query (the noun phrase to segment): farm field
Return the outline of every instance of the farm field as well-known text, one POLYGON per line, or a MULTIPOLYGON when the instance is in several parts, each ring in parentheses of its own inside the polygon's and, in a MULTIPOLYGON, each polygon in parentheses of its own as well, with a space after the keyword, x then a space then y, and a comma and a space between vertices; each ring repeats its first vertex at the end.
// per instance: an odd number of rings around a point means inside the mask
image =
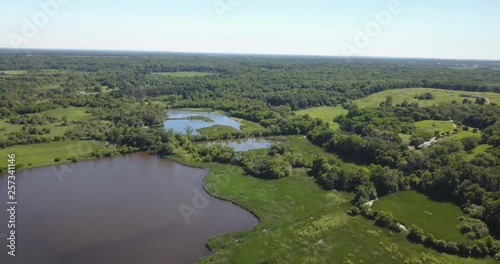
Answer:
POLYGON ((317 118, 321 119, 326 122, 330 123, 331 127, 335 130, 339 128, 339 127, 338 123, 332 121, 335 117, 340 115, 347 114, 348 112, 349 111, 339 106, 336 107, 319 107, 302 110, 296 111, 296 114, 300 116, 302 115, 306 115, 306 114, 313 118, 317 118))
POLYGON ((415 225, 423 229, 425 233, 432 233, 436 239, 442 239, 457 242, 465 242, 466 239, 455 226, 461 222, 457 219, 464 215, 460 208, 452 203, 444 202, 438 202, 431 200, 424 195, 420 194, 415 191, 408 191, 404 192, 400 192, 383 197, 374 203, 373 209, 385 211, 392 213, 394 217, 402 222, 405 226, 409 227, 415 225))
POLYGON ((460 103, 466 98, 459 96, 463 94, 485 97, 488 98, 490 102, 500 103, 500 94, 496 93, 480 92, 457 91, 426 88, 409 88, 405 89, 389 90, 373 94, 365 98, 360 99, 353 101, 361 108, 378 107, 380 103, 385 101, 388 96, 393 96, 393 105, 400 104, 406 100, 411 103, 417 102, 421 106, 430 106, 434 104, 445 103, 450 103, 455 100, 460 103), (419 100, 414 97, 425 93, 432 93, 435 98, 431 100, 419 100))

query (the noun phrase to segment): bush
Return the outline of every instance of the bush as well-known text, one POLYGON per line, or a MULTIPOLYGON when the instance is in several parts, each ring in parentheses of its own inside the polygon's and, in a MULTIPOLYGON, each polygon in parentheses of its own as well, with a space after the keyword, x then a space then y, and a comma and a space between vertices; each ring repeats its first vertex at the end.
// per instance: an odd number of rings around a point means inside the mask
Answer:
POLYGON ((394 218, 391 213, 385 212, 381 212, 375 222, 375 224, 381 227, 387 227, 393 224, 394 220, 395 222, 394 218))
POLYGON ((471 253, 471 247, 470 247, 463 243, 462 243, 458 245, 459 249, 459 255, 463 257, 469 257, 471 253))
POLYGON ((423 230, 422 229, 415 226, 412 226, 410 229, 409 233, 407 236, 408 239, 413 242, 421 244, 423 243, 425 239, 423 230))
POLYGON ((61 161, 62 160, 58 157, 57 156, 54 160, 54 162, 56 162, 57 163, 61 161))
POLYGON ((436 240, 432 234, 427 234, 427 236, 425 238, 424 243, 423 241, 424 246, 428 247, 433 248, 436 246, 436 240))
POLYGON ((449 242, 446 244, 446 248, 445 252, 449 254, 458 255, 460 251, 457 243, 453 242, 449 242))
POLYGON ((447 243, 446 241, 442 240, 436 240, 435 242, 435 246, 434 248, 439 251, 444 252, 446 251, 447 243))
POLYGON ((355 206, 351 207, 348 211, 348 215, 353 216, 357 216, 361 214, 361 210, 358 207, 355 206))

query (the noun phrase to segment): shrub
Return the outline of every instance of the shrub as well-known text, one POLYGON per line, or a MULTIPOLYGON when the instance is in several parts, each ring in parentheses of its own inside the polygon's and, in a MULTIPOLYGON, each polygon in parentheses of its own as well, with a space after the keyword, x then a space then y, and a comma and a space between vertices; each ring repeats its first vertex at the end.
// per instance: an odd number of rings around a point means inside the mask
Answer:
POLYGON ((449 242, 446 244, 446 248, 445 252, 449 254, 458 255, 460 251, 457 243, 453 242, 449 242))
POLYGON ((458 245, 459 249, 459 255, 463 257, 469 257, 471 253, 471 247, 470 247, 463 243, 462 243, 458 245))
POLYGON ((447 243, 446 241, 442 240, 436 240, 435 243, 435 249, 439 251, 444 252, 446 251, 447 243))
POLYGON ((423 241, 424 246, 432 248, 436 246, 436 240, 432 234, 427 234, 427 236, 425 238, 424 243, 423 241))
POLYGON ((54 160, 54 162, 56 162, 57 163, 61 161, 62 160, 58 157, 57 156, 54 160))
POLYGON ((410 229, 409 233, 407 236, 408 239, 413 242, 421 244, 423 243, 425 238, 423 234, 424 234, 422 229, 415 226, 412 226, 410 229))
POLYGON ((351 216, 357 216, 361 214, 361 210, 358 207, 354 206, 352 207, 348 210, 348 214, 351 216))

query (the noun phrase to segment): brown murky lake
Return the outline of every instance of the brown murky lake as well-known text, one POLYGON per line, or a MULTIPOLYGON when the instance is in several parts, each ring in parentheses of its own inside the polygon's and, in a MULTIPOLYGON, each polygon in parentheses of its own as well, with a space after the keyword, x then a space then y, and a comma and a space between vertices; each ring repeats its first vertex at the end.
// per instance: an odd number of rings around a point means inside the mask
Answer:
MULTIPOLYGON (((145 153, 141 153, 94 161, 83 162, 57 167, 49 167, 18 172, 16 181, 18 206, 16 219, 17 245, 15 258, 8 256, 5 237, 0 235, 0 263, 72 264, 77 263, 108 264, 191 263, 211 253, 205 246, 206 240, 218 234, 251 229, 259 222, 252 214, 233 204, 210 197, 203 189, 202 185, 206 170, 187 167, 168 160, 160 159, 145 153)), ((7 177, 0 177, 0 234, 7 233, 7 177)))

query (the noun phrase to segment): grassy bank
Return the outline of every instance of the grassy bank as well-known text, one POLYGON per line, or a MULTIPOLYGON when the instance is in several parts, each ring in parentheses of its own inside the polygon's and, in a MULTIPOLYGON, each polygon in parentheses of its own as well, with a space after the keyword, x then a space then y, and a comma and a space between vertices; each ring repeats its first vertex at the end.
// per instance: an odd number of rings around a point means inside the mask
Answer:
POLYGON ((466 259, 438 253, 422 246, 410 243, 403 234, 395 234, 376 226, 372 222, 361 217, 350 217, 345 212, 351 205, 352 194, 322 190, 306 173, 306 169, 295 169, 290 177, 272 181, 259 179, 245 175, 241 167, 211 163, 187 163, 193 166, 201 166, 210 170, 204 184, 206 190, 214 196, 229 200, 251 211, 260 218, 260 223, 251 231, 220 235, 210 239, 207 243, 214 253, 200 261, 200 263, 401 263, 418 258, 424 254, 443 263, 494 263, 493 259, 466 259))
MULTIPOLYGON (((263 180, 246 175, 241 167, 214 163, 194 163, 181 160, 183 164, 208 168, 209 172, 204 181, 204 187, 212 195, 235 203, 250 211, 259 218, 260 222, 252 231, 224 234, 211 238, 206 244, 214 253, 198 262, 203 263, 403 263, 408 260, 414 263, 433 263, 416 261, 424 254, 438 263, 496 263, 491 259, 466 259, 440 253, 408 241, 404 234, 393 233, 387 230, 375 226, 373 222, 361 217, 349 217, 346 212, 352 205, 353 194, 348 193, 322 190, 307 173, 307 169, 294 169, 291 176, 277 180, 263 180)), ((307 160, 312 159, 317 155, 336 157, 332 154, 327 153, 300 136, 287 136, 285 137, 272 137, 268 139, 295 146, 307 160)))
MULTIPOLYGON (((68 159, 73 157, 78 158, 83 158, 90 154, 95 150, 101 150, 107 147, 104 143, 95 141, 65 141, 61 142, 54 142, 46 144, 38 144, 22 146, 16 146, 0 149, 0 157, 7 157, 8 154, 16 154, 16 164, 19 168, 24 169, 40 167, 70 162, 68 159), (59 162, 55 162, 56 158, 60 160, 59 162)), ((1 167, 6 167, 6 163, 0 166, 1 167)))
POLYGON ((239 130, 230 126, 218 125, 214 125, 214 126, 198 129, 198 132, 203 135, 213 136, 217 136, 221 134, 224 134, 238 132, 239 130))

